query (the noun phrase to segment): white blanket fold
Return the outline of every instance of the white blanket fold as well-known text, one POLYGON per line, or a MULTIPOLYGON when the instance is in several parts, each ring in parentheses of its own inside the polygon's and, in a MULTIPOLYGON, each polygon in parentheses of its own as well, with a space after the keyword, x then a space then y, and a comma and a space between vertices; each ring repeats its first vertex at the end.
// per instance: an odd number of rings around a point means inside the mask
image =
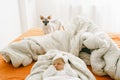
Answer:
POLYGON ((90 62, 92 67, 92 71, 96 74, 101 76, 105 75, 109 75, 112 78, 116 80, 120 80, 119 72, 120 70, 120 64, 119 66, 120 62, 119 64, 120 60, 119 62, 120 54, 120 50, 116 44, 110 39, 111 38, 102 34, 104 33, 98 34, 93 34, 86 32, 86 34, 85 32, 83 36, 84 36, 83 44, 88 48, 93 50, 92 51, 90 57, 90 62), (85 38, 86 36, 86 40, 85 38))
MULTIPOLYGON (((31 48, 33 48, 35 43, 32 41, 24 40, 22 41, 13 43, 9 45, 0 52, 1 53, 3 57, 6 62, 10 62, 11 61, 14 67, 19 67, 21 65, 25 66, 30 64, 33 60, 37 60, 37 55, 35 52, 34 54, 31 48)), ((36 48, 38 48, 37 46, 36 48)))
POLYGON ((27 37, 22 40, 21 41, 12 43, 6 47, 1 51, 0 50, 0 54, 2 54, 4 58, 4 59, 6 62, 10 62, 11 61, 14 67, 19 67, 21 65, 25 66, 29 65, 34 59, 36 62, 38 55, 44 54, 43 52, 45 51, 46 52, 50 50, 51 49, 56 49, 68 52, 70 52, 77 56, 79 55, 79 52, 81 48, 80 41, 79 35, 76 35, 71 37, 71 34, 66 31, 58 31, 54 32, 44 36, 39 36, 27 37))
MULTIPOLYGON (((44 71, 51 65, 52 65, 52 60, 55 56, 60 54, 65 55, 67 56, 69 61, 70 61, 70 64, 72 67, 73 68, 77 71, 78 75, 78 76, 80 79, 81 80, 95 80, 95 78, 91 72, 89 70, 84 62, 79 58, 69 53, 61 51, 55 50, 52 50, 48 51, 45 55, 41 55, 38 57, 38 61, 36 62, 32 68, 30 73, 26 78, 26 80, 42 80, 42 76, 44 71)), ((52 73, 54 72, 49 71, 52 73)), ((62 80, 62 77, 61 78, 62 80)))

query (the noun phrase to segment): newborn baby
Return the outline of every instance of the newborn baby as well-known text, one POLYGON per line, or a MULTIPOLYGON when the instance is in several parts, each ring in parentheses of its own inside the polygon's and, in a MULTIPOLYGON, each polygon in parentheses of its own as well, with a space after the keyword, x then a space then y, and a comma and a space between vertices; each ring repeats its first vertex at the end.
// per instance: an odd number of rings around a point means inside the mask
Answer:
POLYGON ((78 76, 77 72, 73 69, 72 68, 70 65, 70 64, 66 56, 62 56, 58 55, 54 58, 53 57, 52 65, 49 66, 47 70, 43 73, 43 80, 80 80, 78 77, 78 76))

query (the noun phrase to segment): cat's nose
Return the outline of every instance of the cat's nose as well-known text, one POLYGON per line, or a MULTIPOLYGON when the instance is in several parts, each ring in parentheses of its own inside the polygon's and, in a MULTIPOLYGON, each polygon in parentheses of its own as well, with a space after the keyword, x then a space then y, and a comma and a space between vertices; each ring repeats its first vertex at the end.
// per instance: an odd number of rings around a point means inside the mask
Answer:
POLYGON ((47 20, 43 21, 44 24, 46 25, 50 22, 47 20))

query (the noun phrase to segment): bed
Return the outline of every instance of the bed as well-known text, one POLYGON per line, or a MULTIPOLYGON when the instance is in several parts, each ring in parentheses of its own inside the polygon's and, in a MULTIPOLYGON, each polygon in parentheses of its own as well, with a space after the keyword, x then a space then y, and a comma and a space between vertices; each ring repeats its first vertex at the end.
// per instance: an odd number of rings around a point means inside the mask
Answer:
MULTIPOLYGON (((29 65, 24 67, 22 66, 21 66, 17 68, 13 67, 11 64, 7 63, 3 60, 2 56, 0 54, 0 80, 24 80, 27 75, 29 74, 32 67, 35 62, 33 62, 33 63, 29 65)), ((21 35, 13 41, 11 42, 15 42, 20 40, 24 38, 24 37, 33 36, 39 36, 44 35, 43 31, 39 28, 37 27, 35 27, 31 29, 21 35)), ((116 42, 119 47, 120 47, 120 33, 108 33, 112 39, 116 42)), ((113 80, 108 76, 101 76, 101 77, 94 74, 97 80, 113 80)), ((91 71, 91 67, 89 66, 88 67, 91 71)))

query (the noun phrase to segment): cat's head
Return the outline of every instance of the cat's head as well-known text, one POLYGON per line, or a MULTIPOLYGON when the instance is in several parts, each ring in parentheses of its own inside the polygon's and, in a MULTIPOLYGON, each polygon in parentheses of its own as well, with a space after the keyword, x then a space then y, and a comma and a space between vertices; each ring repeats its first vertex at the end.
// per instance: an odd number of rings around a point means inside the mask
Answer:
POLYGON ((48 26, 47 25, 50 21, 51 20, 51 16, 46 17, 42 16, 40 16, 40 19, 44 25, 44 26, 48 26))

